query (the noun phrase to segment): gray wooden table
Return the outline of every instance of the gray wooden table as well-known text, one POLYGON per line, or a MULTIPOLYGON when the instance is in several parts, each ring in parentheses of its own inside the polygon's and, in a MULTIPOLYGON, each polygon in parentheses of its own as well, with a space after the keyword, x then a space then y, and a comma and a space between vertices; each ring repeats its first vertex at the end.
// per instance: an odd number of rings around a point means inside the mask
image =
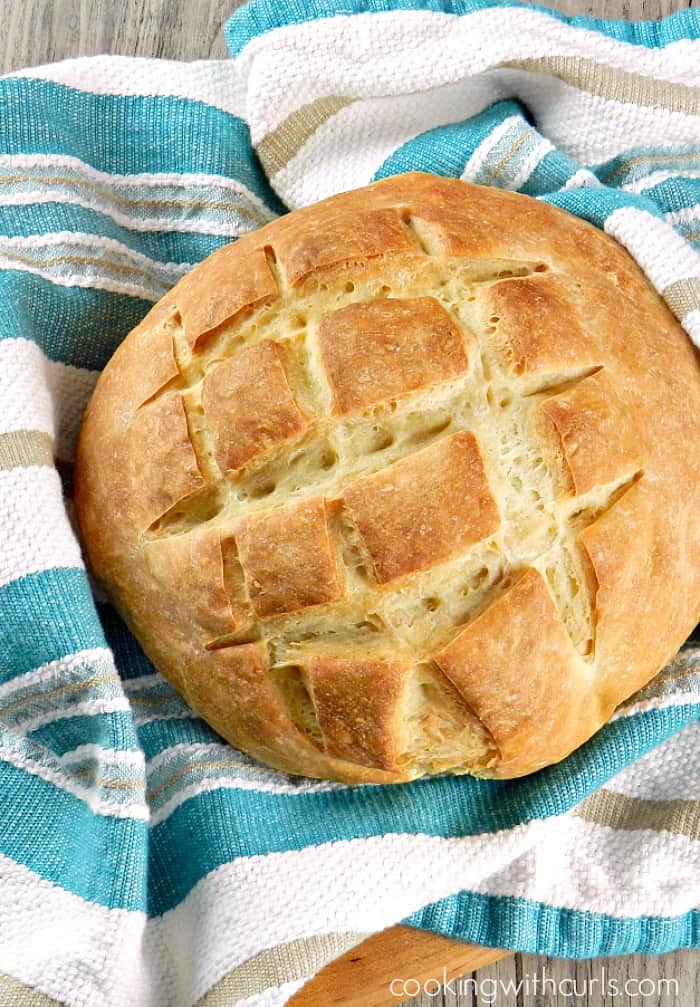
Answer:
MULTIPOLYGON (((75 56, 107 53, 181 59, 226 58, 227 52, 220 28, 238 4, 237 0, 83 0, 0 0, 0 73, 75 56)), ((438 994, 432 993, 406 1003, 404 1007, 480 1007, 491 1004, 501 1007, 616 1007, 698 1007, 700 1003, 700 952, 680 952, 663 956, 627 956, 578 962, 518 954, 463 979, 438 994), (616 982, 619 994, 612 995, 610 981, 616 982)), ((699 0, 548 0, 550 5, 566 13, 633 19, 654 19, 685 7, 700 7, 699 0)))

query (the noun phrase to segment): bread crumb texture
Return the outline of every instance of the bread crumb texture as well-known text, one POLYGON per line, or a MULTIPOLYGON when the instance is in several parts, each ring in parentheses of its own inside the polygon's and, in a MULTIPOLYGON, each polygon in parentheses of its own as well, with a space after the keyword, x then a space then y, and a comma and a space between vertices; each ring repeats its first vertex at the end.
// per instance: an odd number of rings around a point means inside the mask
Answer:
POLYGON ((233 744, 282 771, 351 782, 398 782, 444 771, 506 777, 524 775, 561 759, 588 738, 673 655, 700 616, 700 475, 691 450, 700 435, 700 372, 696 351, 626 251, 594 227, 527 197, 417 173, 389 179, 288 215, 212 255, 179 283, 126 339, 102 375, 83 423, 77 460, 76 497, 81 530, 93 567, 153 661, 193 707, 233 744))

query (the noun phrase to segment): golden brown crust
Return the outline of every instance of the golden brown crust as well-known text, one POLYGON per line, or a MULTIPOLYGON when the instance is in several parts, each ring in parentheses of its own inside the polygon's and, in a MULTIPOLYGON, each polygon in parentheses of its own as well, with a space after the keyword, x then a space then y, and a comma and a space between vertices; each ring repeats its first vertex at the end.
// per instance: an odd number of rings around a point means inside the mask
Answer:
POLYGON ((205 527, 186 535, 150 539, 145 544, 143 550, 143 564, 159 590, 159 604, 161 608, 171 608, 171 621, 176 621, 182 607, 181 584, 186 582, 188 589, 188 607, 197 623, 202 629, 206 642, 238 631, 251 624, 249 607, 225 576, 224 554, 221 534, 218 529, 205 527))
MULTIPOLYGON (((666 506, 679 508, 678 524, 684 533, 676 538, 668 536, 667 515, 659 511, 660 501, 652 481, 644 476, 626 490, 613 506, 580 533, 579 540, 593 568, 596 621, 596 648, 599 665, 598 687, 602 703, 611 711, 620 701, 621 695, 629 695, 639 686, 640 678, 649 678, 672 657, 677 649, 675 641, 689 632, 683 620, 686 606, 668 603, 669 584, 666 572, 693 561, 687 550, 693 550, 689 536, 697 525, 697 505, 674 493, 666 506)), ((696 597, 688 599, 694 605, 697 613, 696 597)))
POLYGON ((309 658, 306 667, 310 693, 328 754, 339 759, 396 773, 400 770, 398 739, 402 696, 411 664, 324 656, 309 658))
POLYGON ((573 388, 544 399, 539 408, 540 415, 551 424, 566 464, 574 493, 580 495, 605 484, 617 482, 635 473, 640 466, 635 418, 624 416, 624 407, 615 384, 606 370, 601 370, 579 381, 573 388))
POLYGON ((489 488, 477 440, 469 431, 461 431, 394 464, 387 469, 351 484, 345 489, 344 498, 369 555, 377 580, 382 583, 432 566, 445 560, 496 531, 499 521, 497 509, 489 488))
POLYGON ((509 192, 411 173, 282 217, 210 257, 179 283, 127 338, 101 376, 81 430, 76 469, 76 509, 91 564, 154 662, 202 715, 233 744, 281 770, 354 782, 392 782, 447 769, 513 777, 559 759, 589 736, 672 655, 700 616, 700 473, 689 448, 700 436, 700 365, 687 337, 626 252, 605 234, 549 205, 509 192))
MULTIPOLYGON (((178 286, 178 295, 175 302, 181 315, 186 340, 193 348, 201 337, 216 330, 221 324, 230 321, 242 312, 274 301, 279 292, 277 283, 271 271, 264 248, 251 249, 244 263, 236 252, 234 245, 228 245, 214 253, 207 260, 209 264, 206 275, 196 269, 183 278, 178 286)), ((164 300, 170 304, 170 294, 164 300)))
POLYGON ((432 297, 395 299, 353 303, 326 316, 318 329, 320 349, 337 410, 342 414, 413 392, 418 389, 456 377, 467 369, 467 358, 461 331, 444 308, 432 297))
POLYGON ((498 747, 500 756, 495 775, 517 776, 559 760, 591 734, 599 722, 599 712, 595 697, 590 695, 590 680, 586 664, 574 647, 553 599, 540 573, 531 567, 513 585, 497 598, 446 647, 434 656, 435 661, 492 735, 498 747))
POLYGON ((228 722, 233 711, 233 742, 245 750, 254 747, 261 752, 261 756, 285 769, 286 757, 293 764, 295 758, 304 757, 313 761, 317 755, 312 744, 292 721, 269 675, 266 650, 261 643, 251 643, 207 652, 188 671, 187 688, 196 690, 198 710, 218 731, 230 733, 228 722))
POLYGON ((287 280, 292 286, 297 285, 313 273, 321 273, 331 268, 392 253, 413 251, 413 243, 403 227, 399 214, 392 208, 382 209, 369 209, 362 215, 362 225, 358 227, 358 220, 355 214, 319 214, 315 226, 302 229, 287 227, 281 229, 275 244, 277 261, 287 280))
POLYGON ((240 562, 245 574, 251 604, 258 617, 264 618, 338 600, 344 593, 330 541, 327 517, 327 505, 323 499, 310 499, 297 504, 242 518, 234 527, 240 562))
POLYGON ((162 300, 148 315, 148 319, 139 324, 119 347, 113 359, 118 360, 120 368, 133 375, 130 382, 131 404, 139 406, 158 394, 171 382, 181 376, 175 356, 174 333, 177 328, 177 312, 162 300))
POLYGON ((560 280, 553 276, 545 274, 527 278, 505 280, 491 285, 485 300, 483 325, 498 326, 498 333, 503 342, 504 357, 516 373, 528 377, 540 375, 566 375, 580 371, 587 357, 593 362, 590 343, 560 280))
POLYGON ((223 472, 235 470, 277 447, 283 442, 304 432, 310 424, 299 407, 289 386, 282 362, 281 348, 277 343, 267 340, 241 350, 209 371, 202 384, 202 403, 212 442, 216 461, 223 472))
POLYGON ((206 486, 190 438, 184 404, 181 394, 171 393, 142 408, 129 429, 126 453, 130 469, 129 478, 135 516, 143 531, 178 503, 192 496, 206 486))

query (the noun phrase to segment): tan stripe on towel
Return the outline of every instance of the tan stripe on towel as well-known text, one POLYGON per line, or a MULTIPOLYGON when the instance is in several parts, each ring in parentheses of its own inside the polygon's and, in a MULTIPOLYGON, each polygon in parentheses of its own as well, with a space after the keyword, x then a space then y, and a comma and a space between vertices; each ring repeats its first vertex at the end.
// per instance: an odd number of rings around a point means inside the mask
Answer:
POLYGON ((43 431, 31 430, 20 430, 0 434, 0 470, 5 470, 38 465, 53 466, 52 439, 49 434, 43 431))
POLYGON ((700 839, 700 800, 654 800, 635 798, 609 790, 601 789, 588 797, 573 810, 572 814, 589 822, 619 830, 652 830, 658 832, 664 831, 684 835, 692 839, 700 839))
MULTIPOLYGON (((504 62, 491 69, 517 69, 559 78, 566 83, 593 95, 622 102, 688 114, 700 114, 700 90, 693 86, 661 80, 606 65, 588 57, 572 56, 544 56, 534 58, 504 62)), ((255 147, 268 175, 272 176, 286 166, 316 131, 339 111, 359 99, 345 96, 329 95, 317 99, 295 110, 278 126, 260 140, 255 147)))
POLYGON ((4 1007, 65 1007, 65 1003, 54 999, 39 991, 23 984, 11 977, 0 973, 0 1004, 4 1007))
POLYGON ((675 281, 667 286, 662 293, 675 315, 680 319, 693 310, 700 310, 700 277, 691 277, 675 281))
POLYGON ((283 122, 264 137, 255 147, 268 176, 272 176, 282 169, 299 151, 315 132, 322 125, 343 108, 353 103, 354 98, 332 95, 317 99, 295 110, 283 122))
POLYGON ((326 964, 363 941, 368 934, 352 932, 324 934, 296 940, 264 950, 233 969, 197 1001, 196 1007, 229 1007, 241 999, 288 982, 312 976, 326 964))
POLYGON ((696 87, 656 79, 602 64, 591 58, 575 56, 544 56, 502 63, 500 67, 524 70, 556 77, 568 84, 593 95, 621 102, 656 108, 661 108, 690 115, 700 114, 700 90, 696 87))

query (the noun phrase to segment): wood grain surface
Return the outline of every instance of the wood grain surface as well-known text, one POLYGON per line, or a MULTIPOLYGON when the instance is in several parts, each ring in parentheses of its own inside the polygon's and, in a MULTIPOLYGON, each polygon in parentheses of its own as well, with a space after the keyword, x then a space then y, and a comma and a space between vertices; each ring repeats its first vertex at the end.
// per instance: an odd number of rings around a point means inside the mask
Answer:
MULTIPOLYGON (((220 30, 224 21, 239 4, 236 0, 85 0, 0 0, 0 72, 4 73, 24 67, 82 55, 108 53, 179 59, 226 58, 227 52, 220 30)), ((583 14, 588 16, 632 19, 655 19, 681 9, 700 6, 700 0, 550 0, 549 6, 568 14, 583 14)))
MULTIPOLYGON (((461 978, 507 957, 514 958, 510 952, 455 941, 432 933, 403 926, 396 926, 367 938, 364 942, 324 968, 289 1001, 288 1007, 394 1007, 402 1002, 408 1007, 404 996, 419 987, 425 990, 428 1003, 435 1003, 438 991, 451 992, 450 986, 454 984, 456 993, 461 978)), ((459 1006, 472 1002, 462 995, 453 1002, 459 1006)), ((416 1005, 422 1003, 419 998, 409 1002, 416 1005)))
MULTIPOLYGON (((390 933, 371 938, 316 980, 315 994, 295 999, 299 1007, 373 1007, 400 1002, 417 991, 417 982, 426 992, 405 1002, 404 1007, 570 1007, 697 1007, 700 1003, 700 952, 680 952, 662 956, 637 956, 571 961, 517 954, 494 959, 500 952, 471 947, 404 928, 393 928, 390 933), (462 972, 480 966, 479 972, 462 972)), ((0 0, 0 73, 62 59, 104 53, 178 59, 227 58, 220 27, 238 4, 233 0, 0 0)), ((549 5, 566 13, 632 19, 654 19, 685 7, 700 7, 698 0, 552 0, 549 5)))

